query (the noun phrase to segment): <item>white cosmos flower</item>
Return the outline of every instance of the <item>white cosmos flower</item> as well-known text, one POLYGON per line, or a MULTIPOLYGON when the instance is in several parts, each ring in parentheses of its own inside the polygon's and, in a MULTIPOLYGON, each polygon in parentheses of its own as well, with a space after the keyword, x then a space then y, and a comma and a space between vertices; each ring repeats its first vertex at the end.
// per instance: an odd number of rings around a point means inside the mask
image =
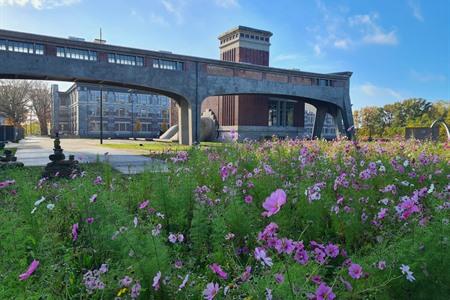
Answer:
POLYGON ((51 203, 50 202, 47 206, 47 209, 52 210, 54 209, 55 205, 51 203))
POLYGON ((45 197, 42 196, 41 199, 37 200, 34 204, 35 206, 39 206, 41 203, 45 201, 45 197))

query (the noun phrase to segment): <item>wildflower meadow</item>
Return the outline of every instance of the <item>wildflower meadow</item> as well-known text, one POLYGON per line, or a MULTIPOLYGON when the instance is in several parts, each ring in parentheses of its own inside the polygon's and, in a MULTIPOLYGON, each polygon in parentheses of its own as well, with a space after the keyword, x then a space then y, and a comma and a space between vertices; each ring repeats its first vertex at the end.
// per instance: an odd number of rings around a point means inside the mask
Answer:
POLYGON ((234 143, 207 149, 195 147, 171 155, 167 160, 167 169, 130 176, 117 173, 105 164, 83 164, 83 173, 70 179, 42 179, 40 167, 2 171, 0 177, 0 299, 331 299, 450 299, 450 273, 449 236, 450 180, 449 145, 408 141, 361 143, 344 140, 331 141, 282 140, 274 139, 269 141, 234 143))

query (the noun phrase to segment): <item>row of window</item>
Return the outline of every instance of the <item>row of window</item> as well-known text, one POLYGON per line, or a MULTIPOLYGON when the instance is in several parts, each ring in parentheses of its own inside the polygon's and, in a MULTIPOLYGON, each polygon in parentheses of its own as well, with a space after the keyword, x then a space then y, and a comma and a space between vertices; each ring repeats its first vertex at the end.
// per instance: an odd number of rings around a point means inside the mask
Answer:
POLYGON ((7 40, 0 40, 0 50, 4 51, 8 51, 15 52, 31 54, 42 55, 44 54, 44 45, 40 44, 22 42, 7 40))
POLYGON ((81 60, 96 61, 97 61, 97 52, 95 51, 78 49, 74 48, 61 47, 57 47, 57 57, 62 57, 81 60))
POLYGON ((269 39, 270 38, 257 35, 240 33, 241 34, 235 34, 226 38, 221 40, 219 44, 223 44, 227 42, 238 38, 239 37, 243 38, 259 40, 269 42, 269 39))
MULTIPOLYGON (((139 132, 158 132, 161 127, 162 122, 144 123, 139 123, 140 125, 137 123, 134 124, 134 128, 132 128, 132 124, 128 122, 115 122, 114 125, 114 131, 125 132, 129 132, 133 130, 139 132)), ((91 121, 89 124, 89 131, 100 131, 100 122, 98 121, 91 121)), ((104 121, 103 124, 103 130, 107 132, 110 128, 108 126, 108 122, 104 121)))
POLYGON ((108 56, 108 62, 111 63, 127 65, 136 66, 144 66, 144 58, 139 56, 124 55, 120 54, 109 53, 108 56))
POLYGON ((161 69, 172 70, 182 71, 184 68, 184 63, 182 62, 169 60, 161 59, 153 59, 153 68, 157 68, 161 69))
MULTIPOLYGON (((97 61, 97 52, 95 51, 78 49, 74 48, 61 47, 57 47, 57 57, 62 57, 74 59, 93 61, 97 61)), ((139 56, 125 55, 121 54, 109 53, 108 56, 108 62, 111 63, 127 65, 144 67, 144 58, 139 56)), ((160 59, 153 59, 153 67, 162 69, 183 71, 183 62, 160 59)))

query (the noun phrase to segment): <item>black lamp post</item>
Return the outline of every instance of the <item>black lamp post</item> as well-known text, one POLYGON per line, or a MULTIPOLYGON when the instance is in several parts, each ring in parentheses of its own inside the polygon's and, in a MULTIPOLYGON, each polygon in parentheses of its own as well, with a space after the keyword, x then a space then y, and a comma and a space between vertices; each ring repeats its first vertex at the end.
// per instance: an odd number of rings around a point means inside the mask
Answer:
POLYGON ((133 89, 129 89, 128 91, 129 93, 129 97, 131 104, 131 124, 132 138, 135 139, 134 130, 134 103, 132 95, 133 89))
POLYGON ((103 144, 103 89, 101 85, 100 88, 100 144, 103 144))

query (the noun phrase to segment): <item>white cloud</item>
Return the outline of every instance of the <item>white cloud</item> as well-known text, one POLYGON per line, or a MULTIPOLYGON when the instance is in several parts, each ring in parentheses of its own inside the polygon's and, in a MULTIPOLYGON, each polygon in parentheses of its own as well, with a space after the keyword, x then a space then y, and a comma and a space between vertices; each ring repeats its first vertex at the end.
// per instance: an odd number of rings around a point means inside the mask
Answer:
POLYGON ((179 24, 183 24, 182 8, 184 5, 184 1, 178 0, 179 1, 169 0, 161 0, 161 2, 163 6, 167 12, 175 17, 176 21, 179 24))
POLYGON ((34 8, 39 10, 46 9, 52 9, 57 7, 74 5, 82 1, 80 0, 0 0, 0 6, 19 6, 21 7, 30 6, 34 8))
POLYGON ((392 45, 397 45, 398 41, 395 30, 387 32, 380 26, 377 24, 378 14, 370 14, 358 15, 352 16, 348 18, 348 22, 351 27, 355 27, 359 29, 363 34, 362 42, 369 44, 392 45))
POLYGON ((420 4, 416 1, 412 0, 409 0, 408 3, 408 4, 412 11, 413 16, 418 20, 418 21, 423 22, 424 20, 421 10, 420 4))
POLYGON ((322 52, 320 45, 316 44, 315 44, 313 49, 316 56, 319 56, 323 53, 322 52))
POLYGON ((314 34, 315 43, 312 43, 313 50, 316 56, 325 55, 327 48, 332 47, 343 49, 348 49, 352 42, 352 40, 346 31, 346 18, 341 14, 345 14, 347 10, 340 7, 331 9, 324 3, 320 0, 316 0, 316 7, 322 15, 322 24, 310 26, 306 28, 307 31, 314 34))
POLYGON ((365 35, 363 38, 363 42, 370 44, 391 45, 396 45, 398 42, 395 31, 393 31, 386 33, 377 30, 373 32, 373 33, 365 35))
POLYGON ((287 61, 292 60, 297 60, 299 57, 299 55, 295 54, 279 54, 272 60, 275 62, 287 61))
POLYGON ((441 74, 435 74, 423 72, 419 72, 415 70, 411 70, 410 72, 410 76, 414 79, 420 82, 426 83, 427 82, 442 82, 447 80, 446 76, 441 74))
POLYGON ((388 87, 384 87, 375 85, 367 81, 366 83, 352 87, 351 88, 351 98, 354 105, 354 109, 370 105, 383 106, 383 105, 404 99, 408 98, 398 91, 388 87))
POLYGON ((337 48, 344 49, 348 49, 349 45, 351 44, 351 40, 349 39, 336 39, 333 45, 337 48))
POLYGON ((161 26, 166 27, 170 25, 169 23, 163 16, 154 14, 155 13, 151 13, 150 16, 150 22, 161 26))
POLYGON ((239 2, 238 0, 215 0, 215 3, 219 6, 226 8, 240 7, 239 2))

